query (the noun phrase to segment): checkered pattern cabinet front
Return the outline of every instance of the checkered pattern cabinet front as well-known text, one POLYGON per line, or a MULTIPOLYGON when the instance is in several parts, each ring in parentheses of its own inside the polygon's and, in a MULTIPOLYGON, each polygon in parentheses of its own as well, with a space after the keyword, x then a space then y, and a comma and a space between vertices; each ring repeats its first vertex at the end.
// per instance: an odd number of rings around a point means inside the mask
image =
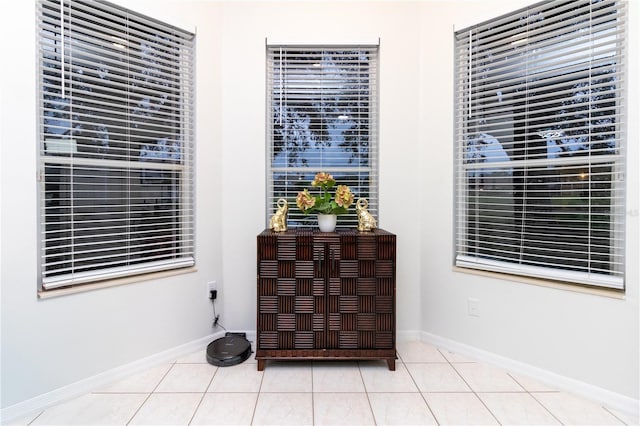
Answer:
POLYGON ((267 230, 259 235, 257 241, 257 336, 256 356, 259 371, 263 369, 265 360, 302 358, 317 359, 387 359, 390 370, 395 368, 395 274, 396 236, 382 230, 364 233, 353 230, 346 230, 330 233, 297 229, 279 233, 267 230))
POLYGON ((326 336, 326 285, 324 251, 315 244, 313 232, 289 232, 279 234, 267 232, 258 236, 258 334, 258 347, 262 349, 319 349, 325 347, 326 336))

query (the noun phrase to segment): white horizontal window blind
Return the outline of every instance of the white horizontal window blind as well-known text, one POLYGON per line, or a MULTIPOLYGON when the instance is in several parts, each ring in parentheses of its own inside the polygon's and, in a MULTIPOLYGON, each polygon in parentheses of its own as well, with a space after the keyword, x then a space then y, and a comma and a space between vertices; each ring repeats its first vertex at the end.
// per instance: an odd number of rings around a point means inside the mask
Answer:
POLYGON ((611 0, 573 1, 547 1, 455 33, 456 265, 595 286, 624 289, 625 168, 626 2, 611 0))
MULTIPOLYGON (((370 212, 377 217, 378 205, 377 122, 378 46, 283 46, 269 45, 267 49, 267 220, 275 212, 277 200, 282 197, 289 202, 288 227, 310 226, 316 223, 316 218, 302 214, 295 205, 296 194, 306 188, 311 190, 310 182, 319 171, 331 173, 339 184, 348 185, 356 198, 367 198, 370 212)), ((339 216, 338 227, 357 227, 357 217, 353 205, 348 214, 339 216)))
POLYGON ((38 36, 40 235, 40 270, 41 288, 45 290, 144 273, 194 265, 193 174, 193 122, 194 34, 102 1, 39 0, 37 4, 38 36))

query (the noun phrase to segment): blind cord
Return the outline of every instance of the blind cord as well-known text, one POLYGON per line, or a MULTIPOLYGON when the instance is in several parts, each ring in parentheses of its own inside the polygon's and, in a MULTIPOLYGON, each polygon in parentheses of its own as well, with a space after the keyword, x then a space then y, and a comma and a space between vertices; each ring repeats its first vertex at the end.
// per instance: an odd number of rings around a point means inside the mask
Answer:
POLYGON ((60 28, 61 50, 61 98, 65 100, 65 42, 64 37, 65 37, 64 14, 64 0, 60 0, 60 28))

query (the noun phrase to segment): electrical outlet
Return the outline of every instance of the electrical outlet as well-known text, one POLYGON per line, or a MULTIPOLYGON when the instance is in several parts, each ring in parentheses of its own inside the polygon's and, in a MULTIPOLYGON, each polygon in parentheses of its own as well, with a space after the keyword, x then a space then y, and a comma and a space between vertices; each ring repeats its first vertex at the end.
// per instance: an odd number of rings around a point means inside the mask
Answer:
POLYGON ((213 280, 206 283, 207 285, 207 293, 206 293, 208 300, 210 297, 210 292, 214 290, 217 290, 217 281, 213 280))
POLYGON ((480 316, 480 303, 479 299, 473 298, 468 298, 467 303, 468 301, 468 314, 469 316, 478 317, 480 316))

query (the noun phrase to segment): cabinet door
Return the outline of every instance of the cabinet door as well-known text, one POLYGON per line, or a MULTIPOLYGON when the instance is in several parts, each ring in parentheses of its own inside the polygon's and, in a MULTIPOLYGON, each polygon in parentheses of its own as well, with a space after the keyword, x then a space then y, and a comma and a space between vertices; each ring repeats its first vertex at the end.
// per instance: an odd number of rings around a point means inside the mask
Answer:
POLYGON ((395 348, 395 321, 396 313, 395 306, 396 300, 395 296, 396 288, 396 235, 386 233, 377 236, 376 241, 376 249, 375 272, 376 294, 375 306, 376 316, 376 334, 375 336, 376 348, 381 349, 395 348))
POLYGON ((329 272, 328 329, 327 341, 328 348, 347 349, 391 349, 395 347, 395 236, 375 233, 348 233, 341 236, 339 250, 332 250, 338 265, 329 272))
POLYGON ((263 250, 267 257, 259 261, 258 297, 258 342, 260 349, 317 349, 324 348, 326 339, 326 301, 325 278, 326 260, 324 254, 316 250, 312 232, 291 231, 285 233, 269 236, 264 242, 274 249, 263 250))

